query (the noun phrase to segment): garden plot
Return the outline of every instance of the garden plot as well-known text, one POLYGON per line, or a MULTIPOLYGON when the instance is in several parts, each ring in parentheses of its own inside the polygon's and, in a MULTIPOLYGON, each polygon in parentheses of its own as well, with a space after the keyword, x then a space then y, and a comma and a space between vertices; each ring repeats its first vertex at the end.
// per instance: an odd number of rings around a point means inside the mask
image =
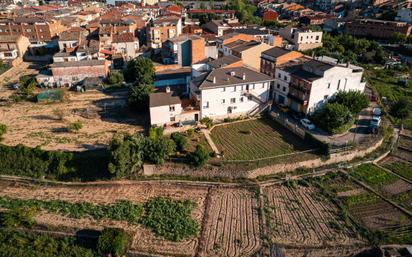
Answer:
POLYGON ((314 188, 298 186, 296 189, 285 186, 273 186, 264 188, 264 194, 267 200, 265 210, 268 216, 267 221, 272 242, 277 244, 297 246, 311 246, 352 245, 360 242, 353 231, 348 228, 338 216, 338 211, 336 207, 329 203, 316 197, 317 192, 314 188))
POLYGON ((54 150, 75 151, 88 150, 105 147, 114 134, 118 132, 134 133, 143 129, 145 122, 145 117, 140 117, 130 111, 127 107, 127 92, 114 92, 106 94, 97 90, 92 90, 84 93, 66 92, 67 100, 58 103, 44 104, 28 102, 15 103, 8 106, 0 106, 0 121, 7 126, 7 132, 4 136, 3 144, 10 145, 24 144, 31 147, 40 146, 46 150, 54 150), (77 133, 69 132, 68 129, 69 125, 77 121, 81 122, 83 126, 77 133))
MULTIPOLYGON (((209 189, 205 187, 172 184, 153 182, 155 183, 145 182, 122 182, 106 184, 102 183, 85 184, 80 186, 59 186, 33 185, 11 182, 6 182, 2 181, 0 184, 0 196, 6 196, 10 198, 46 200, 59 200, 71 202, 89 202, 95 204, 108 204, 116 202, 120 200, 127 200, 137 204, 145 202, 154 197, 161 196, 168 197, 178 200, 192 200, 196 205, 192 212, 192 216, 200 225, 203 220, 205 199, 209 189)), ((48 227, 52 227, 58 230, 69 230, 73 231, 81 229, 100 229, 106 226, 122 227, 133 237, 132 246, 132 250, 138 252, 167 255, 192 256, 195 254, 198 243, 198 238, 192 238, 177 242, 169 241, 162 238, 156 238, 152 232, 140 225, 130 224, 124 221, 104 220, 96 220, 89 218, 71 218, 53 213, 47 213, 43 212, 35 218, 39 224, 48 227)))
POLYGON ((210 132, 213 140, 219 149, 224 154, 224 158, 230 160, 250 160, 293 153, 297 151, 303 151, 313 149, 313 147, 302 140, 291 132, 277 124, 273 120, 265 119, 259 119, 255 120, 249 120, 225 125, 217 126, 210 132))
POLYGON ((379 164, 386 168, 390 170, 407 179, 412 180, 412 163, 409 163, 401 159, 397 158, 393 156, 391 156, 385 159, 379 164))
POLYGON ((201 250, 198 256, 223 256, 227 257, 250 256, 261 248, 260 238, 260 231, 258 211, 258 202, 253 193, 247 190, 237 189, 212 189, 208 202, 206 219, 202 233, 201 250))

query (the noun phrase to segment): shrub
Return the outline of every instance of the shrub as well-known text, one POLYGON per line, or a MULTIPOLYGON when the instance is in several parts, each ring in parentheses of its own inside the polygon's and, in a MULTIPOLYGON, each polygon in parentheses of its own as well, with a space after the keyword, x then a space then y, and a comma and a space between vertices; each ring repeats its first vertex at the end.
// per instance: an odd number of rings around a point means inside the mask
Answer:
POLYGON ((132 174, 138 171, 142 168, 143 162, 143 138, 140 136, 136 136, 125 135, 121 136, 114 136, 109 145, 108 149, 110 153, 110 162, 108 166, 109 172, 116 178, 121 178, 127 175, 132 174))
POLYGON ((163 127, 150 127, 148 133, 148 137, 153 140, 156 139, 161 138, 163 135, 164 131, 163 127))
POLYGON ((330 102, 335 102, 343 105, 347 107, 353 115, 358 115, 361 111, 363 109, 368 107, 369 105, 369 100, 365 94, 359 91, 351 90, 349 91, 339 91, 335 96, 333 101, 330 102))
POLYGON ((192 137, 193 136, 195 132, 193 128, 189 128, 186 132, 188 137, 192 137))
POLYGON ((55 109, 51 112, 53 112, 53 114, 56 118, 56 119, 61 121, 64 120, 64 115, 65 117, 64 111, 61 109, 55 109))
POLYGON ((162 138, 153 139, 149 138, 145 138, 143 146, 143 152, 144 160, 155 164, 163 164, 165 159, 169 157, 174 152, 176 147, 174 142, 171 140, 161 137, 162 138))
POLYGON ((2 136, 6 134, 7 130, 7 126, 5 124, 1 124, 0 122, 0 141, 2 138, 2 136))
POLYGON ((180 201, 173 200, 169 198, 157 197, 152 199, 145 204, 145 213, 143 221, 143 224, 150 229, 157 235, 166 238, 167 240, 178 241, 197 235, 199 231, 199 225, 191 216, 192 209, 194 208, 194 203, 188 200, 180 201))
POLYGON ((70 124, 69 124, 68 128, 67 128, 69 132, 74 132, 74 133, 79 131, 79 130, 83 128, 83 123, 79 120, 77 120, 77 121, 70 124))
POLYGON ((111 71, 108 77, 108 83, 112 85, 116 85, 120 84, 124 81, 124 77, 122 73, 120 71, 114 70, 112 71, 111 71))
POLYGON ((395 117, 400 119, 404 119, 408 117, 409 115, 410 109, 409 111, 410 104, 407 98, 406 97, 402 97, 392 104, 390 108, 390 114, 395 117))
POLYGON ((184 151, 186 146, 187 146, 187 138, 183 135, 177 132, 175 132, 171 134, 171 138, 174 142, 176 145, 176 150, 180 152, 182 152, 184 151))
POLYGON ((2 225, 8 228, 21 227, 19 226, 30 227, 35 224, 34 216, 36 215, 37 211, 35 208, 31 208, 23 207, 21 208, 15 208, 11 209, 3 214, 2 219, 2 225))
POLYGON ((204 118, 200 120, 201 124, 205 125, 209 130, 213 125, 213 121, 212 119, 208 117, 204 117, 204 118))
POLYGON ((344 105, 337 103, 328 103, 321 109, 316 111, 310 118, 316 125, 332 134, 334 133, 341 132, 341 128, 346 125, 346 128, 351 121, 352 123, 352 116, 350 110, 344 105))
POLYGON ((97 244, 97 250, 100 255, 105 256, 109 255, 113 256, 122 256, 126 253, 129 243, 129 237, 123 229, 115 228, 105 228, 101 233, 98 239, 97 244))
POLYGON ((197 145, 196 148, 196 150, 188 156, 190 164, 196 167, 200 167, 204 165, 205 165, 209 158, 209 155, 205 149, 203 145, 197 145))

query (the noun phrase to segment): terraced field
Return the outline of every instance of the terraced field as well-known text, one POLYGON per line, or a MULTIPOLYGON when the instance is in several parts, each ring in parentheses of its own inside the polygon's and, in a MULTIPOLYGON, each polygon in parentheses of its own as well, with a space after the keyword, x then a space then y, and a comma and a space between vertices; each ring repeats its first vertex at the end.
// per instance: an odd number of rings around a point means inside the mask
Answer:
POLYGON ((217 189, 213 189, 210 193, 207 209, 208 209, 207 216, 202 236, 201 245, 201 250, 199 256, 221 256, 227 257, 250 256, 259 250, 261 246, 260 239, 260 231, 258 211, 258 200, 254 197, 254 193, 243 189, 233 189, 227 190, 217 189))
POLYGON ((211 135, 213 140, 221 152, 223 151, 225 159, 234 160, 248 160, 292 153, 296 151, 302 151, 312 149, 314 148, 310 145, 306 144, 302 140, 273 121, 268 119, 257 119, 229 124, 215 127, 212 131, 211 135))
POLYGON ((272 242, 277 244, 297 246, 353 245, 361 241, 356 239, 356 234, 345 225, 338 216, 338 209, 330 203, 316 198, 316 189, 309 187, 299 187, 295 189, 285 186, 273 186, 264 188, 264 194, 267 200, 266 209, 269 218, 267 221, 272 242))

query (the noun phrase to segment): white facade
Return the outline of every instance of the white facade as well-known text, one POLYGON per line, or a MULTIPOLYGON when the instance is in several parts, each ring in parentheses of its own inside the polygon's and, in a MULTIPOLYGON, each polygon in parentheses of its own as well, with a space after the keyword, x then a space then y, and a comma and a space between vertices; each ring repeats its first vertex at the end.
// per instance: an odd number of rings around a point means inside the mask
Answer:
POLYGON ((280 36, 281 36, 290 42, 294 44, 294 49, 297 50, 302 51, 311 49, 316 48, 322 46, 322 40, 323 32, 321 31, 301 30, 298 28, 289 27, 285 27, 279 31, 280 36))
POLYGON ((318 108, 323 106, 330 98, 340 91, 347 91, 354 90, 363 92, 365 88, 365 84, 362 80, 362 76, 363 72, 353 72, 353 69, 337 66, 326 71, 325 72, 323 77, 319 79, 312 82, 312 86, 308 103, 308 112, 313 112, 318 108))
POLYGON ((165 124, 174 123, 180 121, 179 118, 180 113, 181 115, 182 109, 180 102, 179 104, 166 105, 162 106, 150 107, 150 119, 151 125, 163 126, 165 124))
POLYGON ((137 38, 135 42, 122 42, 112 43, 112 46, 116 54, 117 53, 122 54, 122 56, 124 56, 127 61, 135 58, 137 55, 139 48, 139 40, 138 42, 137 38))
POLYGON ((270 82, 261 82, 259 83, 250 83, 241 85, 225 86, 201 90, 201 99, 200 103, 201 105, 200 118, 208 117, 212 119, 222 119, 227 117, 240 116, 244 116, 257 107, 263 102, 264 103, 268 101, 269 97, 269 90, 270 82), (248 96, 247 92, 259 98, 261 102, 253 97, 248 96))
POLYGON ((288 103, 289 83, 291 82, 291 78, 290 73, 284 71, 279 69, 276 69, 275 73, 274 94, 273 98, 277 103, 287 105, 288 103))

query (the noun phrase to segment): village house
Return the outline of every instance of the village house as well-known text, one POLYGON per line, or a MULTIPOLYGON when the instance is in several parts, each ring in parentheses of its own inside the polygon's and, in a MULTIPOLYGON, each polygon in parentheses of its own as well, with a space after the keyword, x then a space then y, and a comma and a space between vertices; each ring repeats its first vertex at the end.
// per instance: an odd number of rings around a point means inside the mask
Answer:
POLYGON ((299 51, 304 51, 320 47, 322 46, 322 39, 323 31, 313 31, 309 29, 303 28, 297 28, 288 26, 279 30, 280 36, 288 41, 293 44, 293 49, 299 51))
POLYGON ((163 17, 159 18, 152 22, 147 26, 147 46, 154 48, 160 48, 165 40, 177 37, 182 34, 182 25, 181 18, 172 16, 170 17, 163 17))
POLYGON ((261 72, 270 76, 275 77, 275 75, 276 67, 284 63, 289 61, 300 57, 304 55, 300 52, 287 50, 286 49, 278 47, 274 47, 262 52, 261 57, 261 61, 260 70, 261 72))
POLYGON ((162 57, 162 62, 165 64, 177 64, 182 67, 183 66, 188 66, 204 59, 205 57, 205 41, 202 37, 195 35, 181 35, 181 36, 174 38, 169 39, 164 42, 163 41, 161 53, 162 57))
POLYGON ((132 34, 134 33, 123 33, 121 34, 117 34, 113 35, 112 44, 112 49, 115 55, 119 55, 126 61, 132 60, 133 59, 138 56, 139 46, 139 40, 132 34))
POLYGON ((408 36, 410 35, 412 30, 412 26, 405 22, 395 21, 389 21, 370 19, 358 19, 358 20, 347 22, 345 28, 345 33, 356 36, 368 37, 388 39, 392 38, 395 33, 399 33, 408 36))
POLYGON ((13 60, 17 58, 22 58, 26 52, 30 44, 28 38, 21 35, 2 35, 4 36, 0 36, 0 60, 13 60))
POLYGON ((245 65, 246 65, 259 71, 260 69, 260 56, 262 52, 267 50, 271 48, 271 46, 267 44, 255 41, 248 41, 238 40, 227 44, 224 46, 228 49, 227 54, 235 56, 241 59, 245 65))

